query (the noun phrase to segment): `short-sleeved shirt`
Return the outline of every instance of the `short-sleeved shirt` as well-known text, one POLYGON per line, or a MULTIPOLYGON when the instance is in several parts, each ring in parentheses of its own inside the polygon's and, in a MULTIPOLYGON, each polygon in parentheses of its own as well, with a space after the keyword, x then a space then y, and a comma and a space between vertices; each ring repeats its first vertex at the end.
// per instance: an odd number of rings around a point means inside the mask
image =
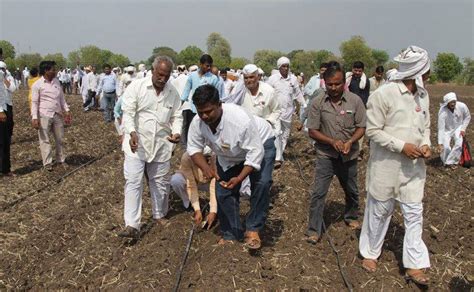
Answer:
MULTIPOLYGON (((323 92, 314 99, 309 108, 307 125, 308 129, 318 130, 323 134, 333 139, 341 140, 345 142, 351 138, 357 128, 366 128, 366 109, 361 99, 356 95, 350 92, 345 91, 342 96, 340 101, 337 105, 333 105, 327 93, 323 92)), ((352 160, 357 158, 359 153, 359 147, 358 143, 353 143, 350 151, 346 156, 338 152, 330 145, 321 143, 316 140, 317 155, 322 157, 337 158, 341 156, 344 161, 352 160)))

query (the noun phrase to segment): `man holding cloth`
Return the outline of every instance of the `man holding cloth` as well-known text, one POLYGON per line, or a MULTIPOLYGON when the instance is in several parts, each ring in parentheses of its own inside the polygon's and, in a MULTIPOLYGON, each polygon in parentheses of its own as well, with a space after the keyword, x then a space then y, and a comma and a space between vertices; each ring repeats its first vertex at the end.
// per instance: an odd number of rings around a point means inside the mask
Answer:
POLYGON ((398 200, 404 218, 405 232, 403 247, 403 265, 406 269, 406 276, 418 284, 427 285, 429 279, 422 270, 430 266, 428 250, 422 239, 423 223, 423 206, 422 202, 426 177, 425 159, 431 157, 429 99, 428 93, 424 88, 424 82, 428 79, 430 71, 430 61, 427 51, 415 46, 411 46, 393 59, 399 64, 399 69, 394 71, 390 74, 389 83, 372 94, 367 105, 367 128, 366 133, 370 141, 370 157, 368 163, 366 183, 367 193, 367 200, 363 225, 360 237, 359 250, 363 258, 362 265, 368 272, 375 272, 377 265, 377 259, 381 253, 384 240, 394 209, 395 204, 398 200))

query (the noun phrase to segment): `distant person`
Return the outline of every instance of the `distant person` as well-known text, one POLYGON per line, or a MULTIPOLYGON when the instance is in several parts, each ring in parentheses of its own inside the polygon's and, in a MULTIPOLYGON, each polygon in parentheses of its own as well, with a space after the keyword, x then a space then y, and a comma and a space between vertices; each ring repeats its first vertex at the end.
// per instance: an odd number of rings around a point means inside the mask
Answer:
POLYGON ((463 138, 465 137, 466 131, 471 119, 471 114, 466 104, 458 101, 455 92, 450 92, 444 96, 438 115, 438 150, 442 161, 445 166, 450 166, 455 169, 459 163, 462 153, 462 148, 463 138), (452 141, 455 143, 451 146, 452 141))
POLYGON ((116 75, 112 72, 112 68, 108 63, 103 66, 104 73, 100 75, 100 77, 97 88, 97 94, 100 95, 103 91, 104 117, 105 122, 114 122, 114 108, 117 97, 117 92, 119 89, 119 82, 116 75))
POLYGON ((28 84, 29 91, 28 94, 28 103, 30 111, 31 111, 32 93, 32 87, 35 82, 41 78, 41 76, 39 76, 39 72, 37 68, 35 67, 31 69, 29 73, 28 84))
POLYGON ((85 68, 84 66, 84 74, 82 74, 81 80, 81 84, 80 93, 82 97, 83 101, 83 107, 85 110, 86 106, 86 102, 88 101, 89 92, 88 91, 88 87, 89 83, 88 82, 89 72, 91 72, 91 68, 90 66, 86 66, 85 68))
POLYGON ((235 84, 236 83, 229 78, 228 77, 228 72, 230 69, 226 67, 227 68, 224 68, 220 69, 219 73, 224 83, 224 96, 228 96, 232 91, 233 88, 235 84))
POLYGON ((147 77, 148 71, 147 73, 146 66, 145 64, 139 64, 138 67, 138 72, 136 77, 137 79, 141 79, 147 77))
POLYGON ((0 60, 0 83, 3 83, 0 87, 0 176, 15 176, 11 170, 10 150, 11 142, 11 138, 13 134, 14 121, 13 118, 13 106, 12 93, 17 89, 14 78, 7 71, 7 64, 0 60))
POLYGON ((23 71, 22 72, 22 83, 23 85, 26 89, 31 88, 27 86, 27 81, 29 77, 29 71, 27 66, 25 66, 23 71))
POLYGON ((66 156, 63 148, 64 124, 69 125, 71 122, 71 115, 68 104, 67 104, 60 84, 57 78, 56 70, 54 61, 41 61, 39 68, 41 78, 33 84, 32 91, 32 105, 31 112, 33 128, 37 129, 39 138, 41 154, 44 168, 48 171, 53 171, 53 159, 49 135, 51 132, 55 138, 56 159, 56 164, 64 164, 66 156))
POLYGON ((84 105, 84 111, 86 112, 90 110, 91 108, 98 109, 99 105, 98 101, 99 97, 97 94, 97 88, 100 76, 96 73, 96 68, 95 66, 91 66, 91 70, 87 75, 87 82, 88 82, 87 86, 88 92, 87 99, 84 105))
POLYGON ((370 94, 371 94, 378 88, 384 84, 385 84, 385 79, 383 78, 384 74, 384 67, 382 66, 377 66, 375 70, 374 75, 373 77, 369 78, 370 86, 370 94))

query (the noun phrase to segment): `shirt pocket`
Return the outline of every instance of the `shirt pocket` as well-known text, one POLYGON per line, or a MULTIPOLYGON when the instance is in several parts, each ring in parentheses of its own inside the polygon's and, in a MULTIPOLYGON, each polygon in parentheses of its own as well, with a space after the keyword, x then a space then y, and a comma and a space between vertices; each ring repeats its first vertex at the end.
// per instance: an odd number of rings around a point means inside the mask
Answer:
POLYGON ((158 121, 161 125, 165 125, 169 124, 170 119, 172 114, 173 106, 172 104, 164 104, 158 107, 158 109, 157 118, 158 116, 158 121))
POLYGON ((342 118, 343 122, 344 128, 351 129, 353 129, 355 126, 355 115, 351 113, 352 114, 348 114, 347 111, 343 116, 342 118))

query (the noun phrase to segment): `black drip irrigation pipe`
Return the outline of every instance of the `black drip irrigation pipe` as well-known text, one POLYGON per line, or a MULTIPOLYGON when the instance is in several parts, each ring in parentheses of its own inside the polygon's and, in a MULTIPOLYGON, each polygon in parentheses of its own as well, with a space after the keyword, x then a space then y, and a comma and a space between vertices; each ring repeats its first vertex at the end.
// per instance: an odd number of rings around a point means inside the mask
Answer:
POLYGON ((111 149, 105 153, 82 164, 68 172, 60 177, 55 179, 52 183, 49 183, 37 189, 31 191, 24 196, 21 197, 9 203, 1 209, 4 211, 27 199, 44 190, 60 183, 66 178, 85 167, 101 159, 107 155, 114 151, 119 147, 117 146, 111 149))
MULTIPOLYGON (((328 240, 328 242, 336 257, 337 264, 342 278, 345 285, 348 290, 348 291, 352 292, 353 291, 353 287, 348 278, 341 264, 341 260, 338 252, 333 242, 332 238, 329 234, 326 227, 324 220, 323 221, 323 230, 328 240)), ((297 164, 299 169, 300 175, 303 180, 307 185, 311 185, 311 182, 308 181, 305 176, 303 172, 302 166, 299 160, 293 154, 293 159, 295 160, 297 164)))

